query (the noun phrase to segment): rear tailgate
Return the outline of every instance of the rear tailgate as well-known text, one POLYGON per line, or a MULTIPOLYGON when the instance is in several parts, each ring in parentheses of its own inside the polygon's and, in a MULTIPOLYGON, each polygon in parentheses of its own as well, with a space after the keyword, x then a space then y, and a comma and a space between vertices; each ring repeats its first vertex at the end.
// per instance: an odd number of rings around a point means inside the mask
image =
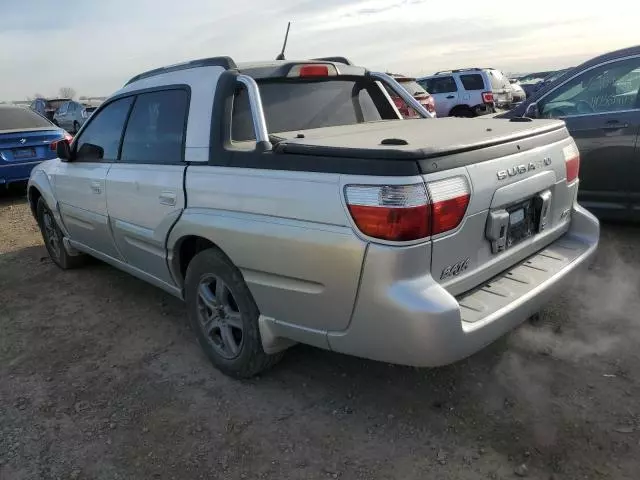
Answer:
POLYGON ((578 181, 567 184, 565 158, 577 155, 574 142, 565 132, 562 136, 553 131, 536 137, 537 147, 527 148, 532 139, 519 140, 487 149, 496 151, 492 158, 477 162, 465 157, 472 154, 486 158, 488 151, 477 151, 454 155, 449 161, 462 161, 466 166, 451 170, 423 175, 426 183, 456 175, 465 176, 470 184, 471 196, 465 218, 456 229, 433 238, 431 268, 433 277, 453 294, 458 295, 471 289, 537 252, 565 233, 569 226, 571 209, 578 189, 578 181))
POLYGON ((53 158, 55 157, 55 152, 50 145, 55 141, 63 137, 61 130, 55 129, 50 130, 34 130, 20 131, 0 132, 0 161, 4 163, 11 164, 38 161, 53 158))

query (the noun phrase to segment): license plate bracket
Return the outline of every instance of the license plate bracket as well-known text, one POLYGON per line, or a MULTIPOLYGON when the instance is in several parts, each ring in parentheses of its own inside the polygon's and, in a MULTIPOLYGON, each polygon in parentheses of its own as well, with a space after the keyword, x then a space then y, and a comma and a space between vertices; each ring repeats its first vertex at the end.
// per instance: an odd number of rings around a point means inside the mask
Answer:
POLYGON ((509 215, 509 220, 506 237, 506 250, 536 234, 536 211, 534 199, 533 198, 506 208, 506 210, 509 215))

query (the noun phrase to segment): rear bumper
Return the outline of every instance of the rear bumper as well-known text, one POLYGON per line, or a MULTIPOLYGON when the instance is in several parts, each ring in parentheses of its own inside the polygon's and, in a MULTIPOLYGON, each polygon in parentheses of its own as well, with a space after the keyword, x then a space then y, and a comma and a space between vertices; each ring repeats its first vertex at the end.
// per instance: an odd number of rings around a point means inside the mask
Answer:
POLYGON ((42 162, 42 160, 20 163, 3 163, 0 159, 0 185, 5 184, 5 185, 17 182, 23 182, 29 180, 32 169, 37 165, 42 162))
POLYGON ((597 247, 599 238, 599 224, 596 218, 580 206, 575 205, 569 230, 555 242, 484 284, 456 298, 427 275, 396 281, 385 281, 393 276, 389 269, 406 267, 405 260, 391 261, 387 258, 390 252, 371 246, 365 263, 359 296, 349 328, 342 332, 329 332, 328 337, 329 346, 335 351, 392 363, 424 367, 446 365, 471 355, 503 335, 543 308, 550 299, 559 293, 561 284, 571 273, 591 259, 597 247))

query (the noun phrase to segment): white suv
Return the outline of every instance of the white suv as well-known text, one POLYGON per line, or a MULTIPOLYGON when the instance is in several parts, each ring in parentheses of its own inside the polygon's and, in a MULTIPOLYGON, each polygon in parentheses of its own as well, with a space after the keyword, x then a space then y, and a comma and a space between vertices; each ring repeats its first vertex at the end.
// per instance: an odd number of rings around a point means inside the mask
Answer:
POLYGON ((513 102, 513 93, 508 79, 498 70, 490 68, 470 68, 437 72, 436 74, 418 79, 418 83, 433 96, 436 106, 436 113, 438 117, 454 116, 463 117, 473 117, 489 113, 494 113, 496 108, 508 108, 513 102))

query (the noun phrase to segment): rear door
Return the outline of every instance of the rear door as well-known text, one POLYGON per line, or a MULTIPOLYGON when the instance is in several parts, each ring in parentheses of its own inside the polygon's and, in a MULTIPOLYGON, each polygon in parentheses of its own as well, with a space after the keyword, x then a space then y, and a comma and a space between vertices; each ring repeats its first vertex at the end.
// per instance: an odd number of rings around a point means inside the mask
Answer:
POLYGON ((579 197, 582 204, 602 216, 613 218, 627 218, 634 203, 638 202, 639 183, 637 179, 638 173, 638 153, 636 141, 640 126, 640 111, 638 101, 638 94, 640 87, 640 56, 607 62, 579 73, 540 99, 538 105, 540 115, 547 118, 562 118, 577 143, 581 154, 580 187, 579 197))
POLYGON ((107 212, 106 179, 111 164, 116 161, 126 119, 133 102, 133 98, 123 98, 111 102, 95 115, 81 134, 74 140, 73 147, 75 157, 73 162, 60 162, 54 173, 54 186, 63 222, 68 230, 72 240, 101 253, 120 260, 121 256, 115 246, 109 225, 107 212))
POLYGON ((453 76, 439 76, 419 81, 420 85, 428 91, 432 96, 435 102, 436 108, 437 117, 444 117, 449 116, 452 109, 459 104, 459 94, 457 85, 453 76))
POLYGON ((137 95, 124 135, 120 160, 112 166, 108 173, 106 184, 108 210, 116 245, 128 264, 169 284, 174 283, 166 262, 166 239, 169 231, 179 217, 185 205, 183 182, 185 168, 184 157, 184 146, 188 108, 188 91, 180 88, 145 93, 137 95))

